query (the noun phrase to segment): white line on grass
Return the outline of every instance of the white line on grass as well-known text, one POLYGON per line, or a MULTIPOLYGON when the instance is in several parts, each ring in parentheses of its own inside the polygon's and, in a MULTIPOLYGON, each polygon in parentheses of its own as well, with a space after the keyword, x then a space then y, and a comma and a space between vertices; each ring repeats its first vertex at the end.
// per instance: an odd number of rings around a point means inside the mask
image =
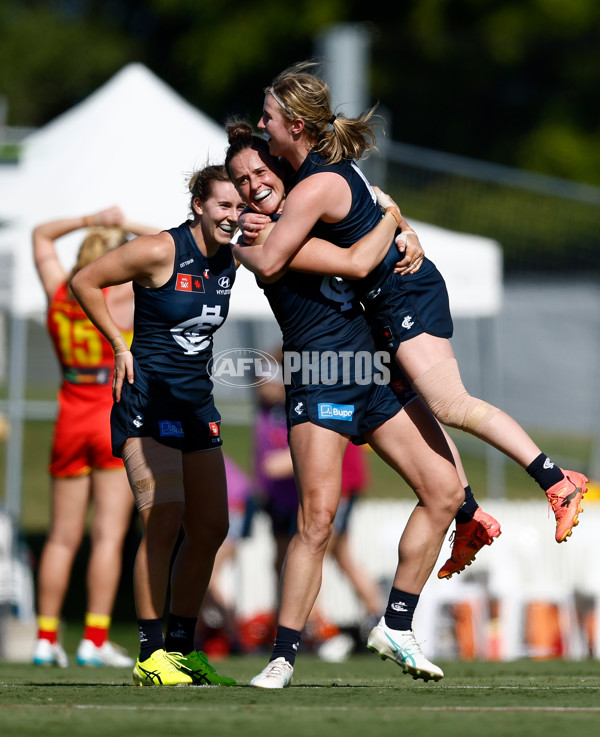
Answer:
MULTIPOLYGON (((536 707, 504 706, 492 707, 446 706, 429 707, 421 706, 387 706, 375 707, 377 711, 412 712, 464 712, 477 713, 492 712, 515 713, 600 713, 600 707, 536 707)), ((14 704, 12 705, 0 705, 0 707, 15 709, 22 708, 28 709, 77 710, 120 711, 143 712, 175 712, 198 711, 200 707, 182 706, 121 705, 86 705, 82 704, 72 705, 29 704, 25 705, 14 704)), ((269 711, 281 710, 303 712, 322 712, 323 710, 341 712, 353 712, 374 711, 372 706, 359 707, 347 706, 296 706, 267 704, 269 711)), ((210 705, 202 704, 202 711, 243 711, 247 710, 247 705, 210 705)), ((254 703, 253 708, 258 708, 254 703)))

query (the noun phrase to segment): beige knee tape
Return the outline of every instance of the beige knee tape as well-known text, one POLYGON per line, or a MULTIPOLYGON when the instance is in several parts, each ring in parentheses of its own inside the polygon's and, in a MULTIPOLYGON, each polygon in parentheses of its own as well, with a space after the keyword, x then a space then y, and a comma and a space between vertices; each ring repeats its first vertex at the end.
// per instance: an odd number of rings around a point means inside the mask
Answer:
POLYGON ((163 445, 148 437, 128 439, 122 452, 122 457, 127 473, 130 486, 134 494, 136 505, 139 511, 163 503, 177 501, 184 501, 183 475, 181 453, 177 450, 163 445))
POLYGON ((445 425, 464 430, 476 435, 480 435, 499 410, 486 402, 469 395, 462 382, 456 358, 447 358, 439 362, 416 379, 413 383, 414 388, 428 406, 438 421, 445 425))

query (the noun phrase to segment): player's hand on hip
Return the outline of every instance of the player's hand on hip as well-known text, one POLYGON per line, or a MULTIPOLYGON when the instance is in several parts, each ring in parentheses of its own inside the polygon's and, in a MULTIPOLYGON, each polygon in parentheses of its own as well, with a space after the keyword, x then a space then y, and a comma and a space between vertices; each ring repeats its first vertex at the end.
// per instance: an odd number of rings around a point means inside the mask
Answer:
POLYGON ((127 350, 115 354, 115 361, 112 388, 113 402, 120 402, 123 384, 125 380, 131 385, 134 381, 134 374, 133 357, 131 351, 127 350))

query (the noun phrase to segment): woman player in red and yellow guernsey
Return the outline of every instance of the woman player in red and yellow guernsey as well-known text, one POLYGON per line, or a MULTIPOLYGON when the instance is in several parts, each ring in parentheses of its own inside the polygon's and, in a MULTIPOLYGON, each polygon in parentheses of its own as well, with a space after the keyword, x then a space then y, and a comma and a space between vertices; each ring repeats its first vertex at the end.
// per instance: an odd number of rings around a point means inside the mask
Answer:
MULTIPOLYGON (((111 391, 114 357, 112 347, 89 320, 68 287, 69 281, 77 271, 109 250, 125 243, 127 233, 138 235, 155 233, 157 229, 128 222, 117 206, 83 217, 65 218, 40 224, 33 230, 33 252, 36 268, 48 300, 47 327, 62 371, 62 380, 58 393, 58 414, 55 423, 49 470, 52 482, 51 526, 41 554, 37 588, 38 635, 33 654, 34 664, 67 666, 68 659, 58 637, 60 618, 74 559, 83 537, 89 503, 93 501, 94 509, 91 526, 91 548, 86 577, 87 596, 84 633, 76 654, 76 661, 82 665, 123 667, 132 665, 134 661, 108 639, 111 617, 121 572, 123 542, 130 524, 134 503, 122 461, 112 455, 110 432, 111 391), (70 274, 64 269, 57 254, 56 239, 81 228, 88 229, 70 274)), ((130 343, 132 335, 133 297, 131 284, 109 288, 106 296, 112 315, 130 343)))

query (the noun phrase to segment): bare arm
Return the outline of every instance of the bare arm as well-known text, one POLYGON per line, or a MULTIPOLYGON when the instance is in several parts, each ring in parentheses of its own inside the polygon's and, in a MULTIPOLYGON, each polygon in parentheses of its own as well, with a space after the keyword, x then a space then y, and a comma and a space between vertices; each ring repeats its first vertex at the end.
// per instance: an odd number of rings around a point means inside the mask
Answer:
MULTIPOLYGON (((400 224, 401 231, 395 240, 398 250, 401 255, 401 259, 395 266, 394 273, 405 274, 412 274, 417 272, 420 268, 423 262, 424 252, 419 240, 418 236, 402 215, 402 220, 400 224)), ((397 206, 390 196, 375 187, 378 204, 384 209, 393 206, 397 206)))
POLYGON ((108 309, 116 324, 119 328, 121 332, 128 333, 130 338, 133 327, 133 319, 134 297, 131 281, 123 284, 113 286, 106 294, 106 301, 108 309))
POLYGON ((281 216, 262 245, 257 245, 258 239, 253 243, 257 253, 247 257, 248 264, 242 257, 241 261, 263 281, 268 281, 282 271, 299 248, 309 236, 310 232, 317 221, 321 218, 334 222, 344 218, 351 206, 351 193, 347 182, 337 174, 324 172, 313 175, 295 186, 288 195, 281 216))
POLYGON ((261 226, 261 230, 256 233, 252 243, 239 242, 231 244, 233 254, 236 264, 241 264, 258 277, 263 283, 270 283, 278 280, 285 271, 285 267, 278 272, 274 273, 269 276, 265 276, 261 268, 262 251, 262 247, 268 236, 276 225, 271 221, 261 226))
POLYGON ((135 236, 149 235, 153 235, 158 233, 160 229, 153 226, 139 223, 126 219, 119 225, 124 231, 135 236))
POLYGON ((35 227, 32 234, 34 262, 48 300, 52 298, 58 286, 64 282, 68 275, 67 271, 60 262, 56 248, 56 240, 76 230, 92 227, 109 227, 116 226, 121 227, 124 231, 137 235, 156 233, 156 228, 127 221, 120 207, 113 206, 92 214, 66 218, 62 218, 42 223, 35 227))
MULTIPOLYGON (((342 248, 323 240, 306 238, 304 242, 296 241, 292 243, 294 235, 293 225, 288 218, 297 212, 300 218, 307 198, 314 197, 316 189, 309 192, 301 191, 301 198, 294 198, 294 189, 290 194, 283 209, 283 214, 275 226, 275 234, 269 238, 265 237, 273 231, 273 224, 265 225, 266 215, 248 213, 243 216, 241 225, 246 243, 256 246, 255 251, 246 247, 235 252, 235 257, 266 283, 276 280, 287 267, 308 273, 330 274, 351 279, 363 278, 381 262, 387 253, 393 234, 393 221, 388 215, 375 229, 349 248, 342 248), (274 237, 280 235, 287 240, 278 248, 274 237)), ((404 231, 395 239, 399 254, 396 269, 397 273, 415 273, 421 265, 424 254, 417 236, 401 215, 397 224, 404 231)), ((340 184, 343 180, 336 175, 328 178, 323 174, 311 178, 322 185, 318 190, 319 204, 313 201, 313 205, 326 211, 325 216, 331 219, 331 206, 322 205, 322 201, 327 193, 323 188, 329 189, 336 187, 336 196, 347 194, 340 184)), ((383 208, 397 206, 390 197, 375 187, 379 203, 383 208)), ((309 233, 312 226, 305 216, 296 232, 297 237, 309 227, 309 233)), ((341 218, 345 214, 342 209, 337 209, 336 216, 341 218)))
POLYGON ((109 310, 102 290, 106 287, 135 281, 144 286, 158 286, 168 279, 172 271, 174 244, 171 236, 166 233, 161 233, 156 235, 139 237, 120 247, 107 253, 78 272, 71 281, 71 288, 90 320, 111 344, 115 353, 115 367, 113 383, 113 396, 117 403, 120 399, 122 385, 125 378, 132 384, 134 379, 133 368, 133 360, 126 341, 109 310))
POLYGON ((289 262, 289 268, 298 271, 337 276, 349 279, 361 279, 368 275, 383 259, 388 251, 397 226, 396 218, 390 213, 386 213, 377 226, 361 239, 348 248, 341 248, 327 241, 311 237, 298 251, 289 262))
POLYGON ((67 271, 60 262, 56 247, 56 240, 76 230, 88 227, 91 216, 77 216, 79 217, 62 218, 40 224, 34 228, 32 235, 34 262, 48 300, 51 300, 59 285, 67 279, 67 271))

